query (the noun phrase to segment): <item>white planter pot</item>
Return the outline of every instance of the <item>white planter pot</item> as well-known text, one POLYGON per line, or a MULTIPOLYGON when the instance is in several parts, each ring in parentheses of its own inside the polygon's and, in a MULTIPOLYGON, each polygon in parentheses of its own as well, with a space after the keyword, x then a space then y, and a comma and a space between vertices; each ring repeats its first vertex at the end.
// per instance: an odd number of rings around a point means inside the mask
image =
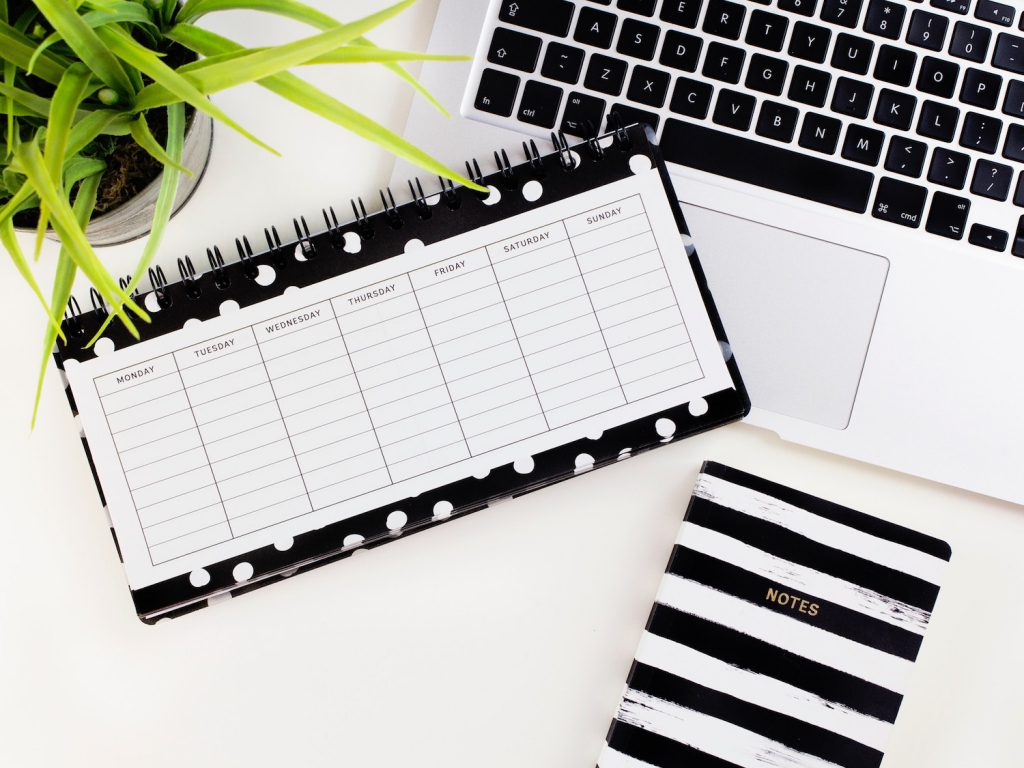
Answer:
MULTIPOLYGON (((89 242, 96 247, 117 245, 137 239, 149 233, 160 187, 161 177, 157 177, 137 195, 118 207, 91 220, 86 232, 89 242)), ((192 176, 182 174, 172 214, 176 214, 189 200, 202 179, 208 165, 213 143, 213 119, 204 113, 196 112, 190 122, 186 131, 183 149, 182 165, 192 171, 192 176)), ((51 230, 49 238, 57 239, 51 230)), ((35 230, 18 228, 23 232, 35 230)))

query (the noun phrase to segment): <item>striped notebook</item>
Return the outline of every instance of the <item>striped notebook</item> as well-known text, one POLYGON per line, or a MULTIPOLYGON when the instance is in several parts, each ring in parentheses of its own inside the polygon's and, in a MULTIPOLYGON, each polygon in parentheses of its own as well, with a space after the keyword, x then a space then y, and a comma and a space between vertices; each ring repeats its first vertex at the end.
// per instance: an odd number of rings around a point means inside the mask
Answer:
POLYGON ((718 464, 705 463, 630 673, 627 686, 598 763, 601 768, 833 768, 874 768, 879 766, 939 591, 939 583, 952 552, 944 542, 718 464))

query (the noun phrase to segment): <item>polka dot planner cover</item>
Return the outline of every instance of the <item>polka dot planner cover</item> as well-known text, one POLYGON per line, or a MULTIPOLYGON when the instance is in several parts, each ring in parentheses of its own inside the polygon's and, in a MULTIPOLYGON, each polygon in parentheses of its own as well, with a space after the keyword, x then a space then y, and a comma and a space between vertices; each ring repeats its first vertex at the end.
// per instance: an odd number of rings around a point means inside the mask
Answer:
POLYGON ((152 316, 136 341, 115 319, 93 347, 88 344, 110 312, 94 294, 91 312, 72 304, 57 355, 140 619, 152 621, 201 607, 214 597, 234 595, 430 526, 746 415, 750 405, 659 155, 644 127, 631 126, 571 147, 555 135, 556 151, 543 157, 534 144, 524 144, 527 162, 513 167, 506 152, 494 153, 498 171, 485 176, 476 160, 468 164, 470 175, 490 189, 487 196, 446 184, 432 196, 410 183, 411 201, 400 204, 382 192, 383 211, 368 216, 361 201, 352 205, 356 220, 342 224, 332 209, 324 211, 325 231, 313 235, 305 218, 295 221, 295 239, 284 241, 274 228, 265 229, 266 248, 256 253, 247 237, 235 240, 240 260, 226 264, 219 247, 208 250, 209 269, 199 274, 190 258, 179 260, 180 281, 170 285, 161 270, 150 271, 151 291, 137 298, 152 316))
POLYGON ((905 692, 952 553, 945 542, 715 463, 704 465, 632 666, 625 691, 598 762, 600 768, 836 768, 878 768, 905 692))

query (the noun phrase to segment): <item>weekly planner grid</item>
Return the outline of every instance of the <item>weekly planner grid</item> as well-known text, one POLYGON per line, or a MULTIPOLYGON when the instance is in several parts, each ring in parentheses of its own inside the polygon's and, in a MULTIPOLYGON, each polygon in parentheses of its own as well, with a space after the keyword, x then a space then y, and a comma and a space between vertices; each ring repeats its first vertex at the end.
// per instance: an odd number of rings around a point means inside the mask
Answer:
POLYGON ((223 559, 511 462, 524 462, 540 451, 733 386, 656 169, 427 245, 411 241, 403 254, 239 310, 226 303, 220 316, 138 344, 65 365, 133 588, 144 587, 223 559))

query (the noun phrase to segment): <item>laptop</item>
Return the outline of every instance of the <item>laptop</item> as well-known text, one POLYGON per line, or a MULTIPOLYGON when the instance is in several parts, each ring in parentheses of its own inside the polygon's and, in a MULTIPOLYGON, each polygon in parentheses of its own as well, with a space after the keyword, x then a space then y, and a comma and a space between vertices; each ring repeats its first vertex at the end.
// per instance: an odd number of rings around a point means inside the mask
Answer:
MULTIPOLYGON (((476 53, 471 64, 425 63, 420 79, 456 116, 447 120, 421 98, 414 103, 404 135, 456 168, 472 156, 487 161, 496 147, 517 148, 525 136, 548 138, 553 130, 577 137, 622 122, 644 121, 654 127, 754 406, 749 422, 776 432, 784 439, 1010 501, 1024 503, 1024 258, 1024 12, 1012 4, 982 0, 759 0, 441 0, 429 47, 431 53, 476 53)), ((394 179, 401 184, 415 170, 399 164, 394 179)))

